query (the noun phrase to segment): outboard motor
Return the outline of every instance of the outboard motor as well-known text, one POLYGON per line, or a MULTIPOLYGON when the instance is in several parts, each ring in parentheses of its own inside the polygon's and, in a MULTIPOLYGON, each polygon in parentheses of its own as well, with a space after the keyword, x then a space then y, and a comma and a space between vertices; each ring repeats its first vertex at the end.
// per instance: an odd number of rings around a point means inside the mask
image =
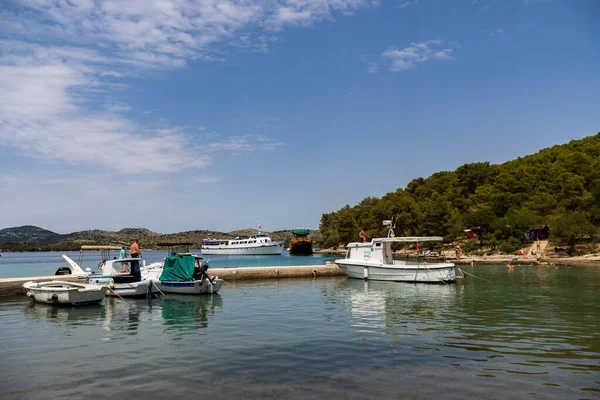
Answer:
POLYGON ((64 267, 59 267, 56 272, 55 275, 69 275, 73 273, 69 267, 66 267, 62 266, 64 267))
POLYGON ((214 282, 211 278, 207 273, 209 266, 208 262, 204 261, 202 261, 198 269, 194 274, 194 279, 201 279, 205 277, 212 284, 214 284, 214 282))
POLYGON ((203 261, 201 264, 200 271, 202 276, 206 277, 206 278, 210 283, 214 285, 214 282, 208 274, 207 271, 209 267, 209 266, 208 262, 203 261))
POLYGON ((209 264, 207 262, 203 261, 201 264, 200 269, 200 273, 205 275, 209 267, 209 264))

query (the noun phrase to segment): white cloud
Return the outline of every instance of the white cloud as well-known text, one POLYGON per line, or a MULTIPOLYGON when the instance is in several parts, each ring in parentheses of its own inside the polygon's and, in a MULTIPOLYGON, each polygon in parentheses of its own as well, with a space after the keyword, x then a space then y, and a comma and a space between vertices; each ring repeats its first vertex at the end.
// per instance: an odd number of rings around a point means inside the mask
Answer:
POLYGON ((112 113, 125 113, 130 111, 134 108, 132 106, 120 103, 109 103, 104 106, 105 110, 112 113))
POLYGON ((243 50, 267 52, 268 44, 279 40, 272 32, 288 25, 309 25, 323 19, 332 19, 333 13, 350 13, 360 8, 376 5, 372 0, 256 0, 167 0, 157 1, 135 0, 81 0, 77 1, 49 0, 22 0, 20 4, 3 11, 4 32, 10 32, 0 44, 0 135, 3 145, 17 148, 23 155, 75 165, 86 164, 123 173, 140 172, 170 172, 190 168, 199 168, 212 164, 214 151, 244 152, 273 149, 282 144, 260 135, 244 135, 227 138, 198 149, 194 137, 181 128, 142 126, 125 115, 132 107, 114 100, 113 93, 127 87, 117 80, 157 69, 165 70, 184 67, 191 58, 219 62, 224 59, 217 44, 228 44, 243 50), (115 162, 125 157, 128 162, 115 162), (248 33, 251 28, 259 33, 248 33))
POLYGON ((250 43, 240 38, 253 39, 252 46, 264 52, 273 35, 250 35, 248 31, 251 27, 277 31, 288 25, 309 25, 324 19, 333 19, 333 13, 348 14, 360 8, 378 5, 374 0, 168 0, 157 1, 137 0, 106 0, 69 2, 62 0, 22 0, 23 5, 36 13, 6 13, 7 31, 18 32, 21 37, 29 32, 33 38, 44 37, 84 45, 94 45, 100 42, 104 48, 124 58, 148 67, 180 67, 190 59, 213 59, 215 55, 212 46, 226 39, 233 39, 231 43, 250 47, 250 43))
POLYGON ((208 147, 213 151, 227 151, 236 153, 247 152, 258 150, 274 150, 278 147, 283 145, 285 143, 279 142, 272 142, 269 137, 264 135, 252 134, 250 135, 246 135, 234 137, 228 137, 225 141, 208 143, 208 147))
POLYGON ((500 35, 505 33, 504 29, 500 28, 498 28, 488 34, 491 36, 500 35))
POLYGON ((370 73, 375 73, 379 72, 379 62, 375 61, 375 58, 372 56, 366 56, 364 55, 360 57, 361 62, 365 64, 367 67, 367 71, 370 73))
POLYGON ((125 76, 124 74, 114 71, 102 71, 100 74, 100 76, 104 77, 105 76, 109 76, 119 78, 121 78, 125 76))
POLYGON ((414 68, 419 64, 431 60, 450 60, 454 51, 452 47, 447 47, 442 40, 437 39, 435 40, 430 40, 418 43, 410 43, 409 47, 401 48, 389 48, 380 55, 385 59, 391 61, 390 71, 403 71, 414 68))

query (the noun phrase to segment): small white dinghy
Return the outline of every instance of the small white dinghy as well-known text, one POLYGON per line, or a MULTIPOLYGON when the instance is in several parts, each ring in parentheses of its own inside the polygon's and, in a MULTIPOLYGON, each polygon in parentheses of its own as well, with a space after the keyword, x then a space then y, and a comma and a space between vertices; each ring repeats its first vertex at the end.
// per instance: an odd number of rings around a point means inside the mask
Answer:
POLYGON ((48 304, 57 304, 74 305, 94 303, 100 302, 105 296, 108 290, 108 286, 87 284, 63 281, 56 281, 38 282, 28 281, 23 286, 27 291, 27 295, 35 299, 35 301, 48 304))

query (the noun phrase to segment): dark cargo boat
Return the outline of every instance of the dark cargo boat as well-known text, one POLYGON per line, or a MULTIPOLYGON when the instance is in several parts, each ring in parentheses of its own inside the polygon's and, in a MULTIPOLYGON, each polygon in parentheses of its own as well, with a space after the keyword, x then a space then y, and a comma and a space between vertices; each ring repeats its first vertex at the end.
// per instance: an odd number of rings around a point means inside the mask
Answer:
POLYGON ((297 228, 292 230, 293 235, 291 241, 290 240, 289 253, 292 255, 309 255, 313 254, 312 243, 312 239, 310 236, 310 230, 302 228, 297 228))

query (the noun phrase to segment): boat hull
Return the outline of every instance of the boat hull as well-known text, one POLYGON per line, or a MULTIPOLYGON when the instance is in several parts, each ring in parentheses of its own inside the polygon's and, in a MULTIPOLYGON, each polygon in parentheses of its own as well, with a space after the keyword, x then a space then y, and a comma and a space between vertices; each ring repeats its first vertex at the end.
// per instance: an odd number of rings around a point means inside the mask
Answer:
POLYGON ((456 278, 455 268, 454 264, 417 264, 413 265, 409 264, 403 265, 378 265, 360 264, 335 260, 338 266, 349 278, 380 281, 410 282, 417 283, 450 283, 455 282, 456 278))
MULTIPOLYGON (((221 279, 212 277, 214 284, 212 284, 206 279, 190 281, 161 281, 161 291, 165 293, 188 294, 210 294, 217 293, 225 282, 221 279)), ((159 281, 162 274, 163 267, 161 263, 153 263, 146 267, 142 272, 144 279, 155 281, 153 282, 159 281)))
POLYGON ((312 243, 312 241, 308 240, 298 240, 294 241, 294 239, 290 244, 289 253, 292 255, 309 255, 313 254, 312 243))
POLYGON ((126 283, 115 283, 111 285, 109 281, 105 278, 89 278, 89 282, 95 284, 106 284, 110 289, 105 293, 109 296, 122 297, 137 297, 158 295, 161 288, 161 281, 144 280, 136 282, 126 283))
POLYGON ((32 298, 37 302, 49 304, 79 305, 97 303, 101 301, 105 296, 108 290, 106 286, 95 285, 71 284, 67 282, 58 282, 46 282, 40 283, 28 282, 23 285, 27 290, 27 295, 32 298))
POLYGON ((211 284, 208 280, 204 279, 205 280, 199 280, 187 282, 161 282, 162 285, 161 290, 165 293, 190 294, 210 294, 217 293, 223 285, 223 279, 213 279, 214 284, 211 284))
POLYGON ((203 246, 202 251, 202 255, 281 255, 283 248, 283 243, 273 242, 265 245, 250 247, 239 247, 231 248, 231 246, 223 247, 213 246, 203 246))

